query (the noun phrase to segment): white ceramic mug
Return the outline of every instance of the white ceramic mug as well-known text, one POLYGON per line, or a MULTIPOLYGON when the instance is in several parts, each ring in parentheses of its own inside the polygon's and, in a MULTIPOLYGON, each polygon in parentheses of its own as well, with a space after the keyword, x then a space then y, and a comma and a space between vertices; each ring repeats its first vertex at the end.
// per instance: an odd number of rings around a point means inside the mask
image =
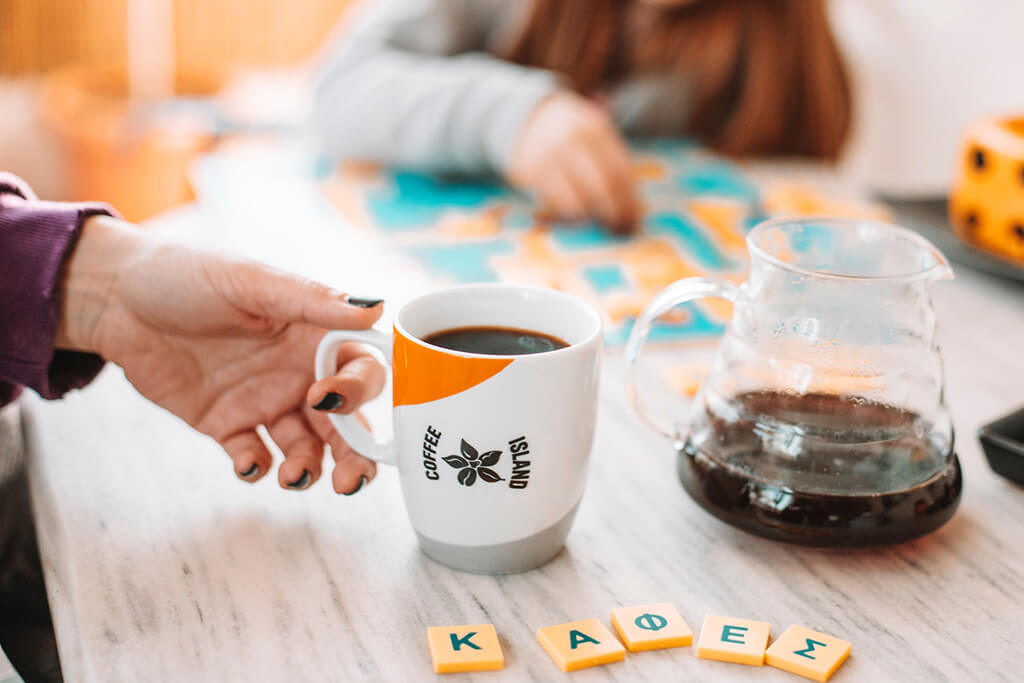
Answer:
POLYGON ((406 304, 395 317, 393 338, 375 330, 329 332, 321 342, 315 359, 317 380, 335 373, 339 345, 354 341, 378 348, 393 369, 394 439, 380 442, 351 416, 329 415, 338 433, 358 452, 381 463, 397 465, 409 517, 425 554, 446 565, 463 571, 498 573, 526 570, 547 562, 561 550, 582 496, 595 425, 602 342, 601 317, 591 306, 574 297, 554 290, 502 284, 481 284, 456 287, 424 295, 406 304), (481 326, 517 328, 553 336, 568 342, 568 347, 529 355, 488 355, 456 351, 423 342, 424 337, 453 328, 481 326))

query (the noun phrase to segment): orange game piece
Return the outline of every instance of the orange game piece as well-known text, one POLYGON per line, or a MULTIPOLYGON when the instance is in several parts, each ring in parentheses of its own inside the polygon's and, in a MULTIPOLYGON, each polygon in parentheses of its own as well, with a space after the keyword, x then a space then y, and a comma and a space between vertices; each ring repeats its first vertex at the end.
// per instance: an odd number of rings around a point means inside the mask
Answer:
POLYGON ((615 608, 611 613, 611 621, 616 631, 631 652, 686 646, 691 645, 693 638, 692 631, 671 603, 659 603, 630 607, 615 608))
POLYGON ((429 649, 436 673, 452 673, 457 672, 499 670, 504 667, 504 659, 495 628, 490 624, 430 627, 427 632, 429 649))
POLYGON ((770 666, 813 679, 822 683, 828 680, 849 656, 851 649, 851 643, 837 638, 796 625, 792 625, 768 648, 765 654, 766 663, 770 666))
POLYGON ((541 628, 537 633, 537 640, 556 664, 565 672, 620 661, 625 658, 625 649, 599 620, 593 618, 541 628))
POLYGON ((770 628, 770 624, 766 622, 712 615, 705 618, 697 648, 697 658, 708 659, 757 666, 763 665, 770 628))

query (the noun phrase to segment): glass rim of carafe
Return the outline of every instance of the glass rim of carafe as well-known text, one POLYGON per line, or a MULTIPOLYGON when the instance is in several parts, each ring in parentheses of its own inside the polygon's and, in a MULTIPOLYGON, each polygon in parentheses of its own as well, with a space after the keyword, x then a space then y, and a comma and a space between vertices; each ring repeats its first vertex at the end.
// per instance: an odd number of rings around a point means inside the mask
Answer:
POLYGON ((767 219, 757 224, 747 233, 746 240, 749 251, 765 261, 784 270, 806 276, 825 279, 866 282, 906 282, 931 277, 935 279, 949 279, 953 277, 953 271, 945 255, 930 241, 915 231, 899 225, 878 220, 846 217, 822 216, 789 216, 767 219), (807 268, 787 262, 763 249, 754 241, 757 234, 782 225, 791 224, 811 224, 809 223, 834 225, 871 225, 896 234, 913 243, 932 255, 935 264, 914 272, 885 275, 851 275, 807 268))

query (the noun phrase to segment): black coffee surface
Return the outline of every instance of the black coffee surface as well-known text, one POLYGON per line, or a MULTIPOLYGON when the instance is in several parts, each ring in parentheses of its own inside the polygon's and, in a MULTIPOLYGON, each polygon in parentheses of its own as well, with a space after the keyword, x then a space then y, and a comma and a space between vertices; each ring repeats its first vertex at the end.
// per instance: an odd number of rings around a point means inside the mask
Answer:
POLYGON ((523 355, 541 353, 567 347, 568 343, 556 337, 539 332, 515 328, 485 326, 453 328, 434 333, 422 339, 427 343, 453 350, 470 353, 493 355, 523 355))
POLYGON ((738 410, 725 420, 706 406, 694 432, 678 448, 678 474, 686 490, 702 507, 729 524, 764 537, 810 546, 856 547, 899 543, 929 533, 948 521, 957 508, 963 488, 959 461, 950 448, 929 440, 916 413, 859 397, 822 394, 796 395, 765 391, 744 393, 732 400, 738 410))

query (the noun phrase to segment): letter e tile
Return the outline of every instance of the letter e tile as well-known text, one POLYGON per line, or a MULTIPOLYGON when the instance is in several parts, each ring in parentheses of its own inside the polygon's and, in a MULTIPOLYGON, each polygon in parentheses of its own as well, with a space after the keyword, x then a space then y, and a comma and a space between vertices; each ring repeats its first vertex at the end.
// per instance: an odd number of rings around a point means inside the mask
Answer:
POLYGON ((556 664, 565 672, 624 660, 625 649, 606 627, 596 617, 542 628, 537 631, 537 640, 556 664))
POLYGON ((851 643, 837 638, 796 625, 792 625, 766 650, 766 663, 770 666, 803 676, 822 683, 828 680, 847 658, 851 651, 851 643))
POLYGON ((708 659, 757 666, 763 665, 770 628, 770 624, 765 622, 711 615, 706 615, 697 646, 697 658, 708 659))
POLYGON ((671 603, 659 603, 639 606, 617 608, 610 613, 613 627, 631 652, 686 646, 692 644, 693 634, 691 630, 671 603))
POLYGON ((500 670, 504 665, 504 658, 495 628, 490 624, 428 627, 427 632, 429 649, 436 673, 500 670))

